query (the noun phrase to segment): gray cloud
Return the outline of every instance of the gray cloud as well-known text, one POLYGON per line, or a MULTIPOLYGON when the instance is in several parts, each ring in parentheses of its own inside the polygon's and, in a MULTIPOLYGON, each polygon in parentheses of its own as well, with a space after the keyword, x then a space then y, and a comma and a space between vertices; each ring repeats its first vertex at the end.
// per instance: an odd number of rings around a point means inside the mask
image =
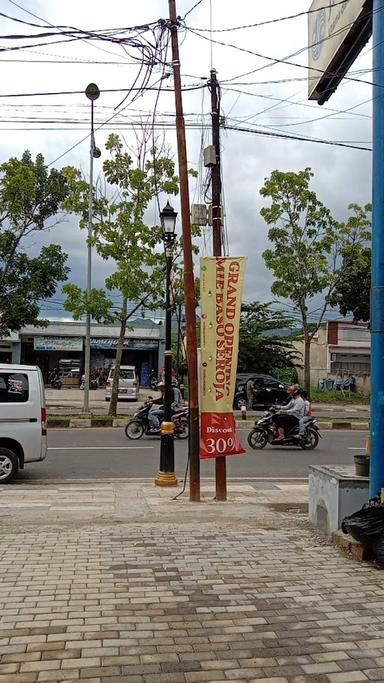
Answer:
MULTIPOLYGON (((268 244, 267 229, 259 213, 263 203, 259 190, 265 179, 274 169, 298 171, 310 165, 315 175, 313 184, 321 199, 340 220, 346 216, 346 207, 352 201, 365 204, 371 196, 371 153, 302 142, 273 139, 227 131, 222 135, 226 220, 231 254, 248 256, 244 298, 269 300, 272 277, 260 256, 268 244)), ((262 97, 228 92, 223 84, 222 111, 231 123, 241 123, 248 117, 253 117, 249 124, 270 127, 264 129, 328 139, 371 142, 371 120, 357 115, 370 113, 369 102, 337 116, 328 109, 346 110, 371 98, 371 88, 367 85, 345 81, 324 109, 312 102, 311 107, 277 102, 268 98, 288 98, 306 105, 306 81, 300 82, 245 86, 232 83, 228 87, 251 92, 262 97), (311 123, 305 121, 331 115, 311 123)), ((56 130, 4 130, 0 140, 0 162, 29 148, 33 154, 42 151, 48 163, 67 151, 88 133, 89 108, 84 95, 43 98, 0 100, 1 121, 15 115, 60 118, 81 116, 85 122, 80 131, 74 124, 69 131, 67 124, 55 124, 56 130)), ((2 64, 2 83, 0 93, 63 90, 83 90, 89 81, 96 81, 101 89, 129 87, 135 75, 131 66, 23 64, 2 64)), ((108 4, 90 1, 26 0, 23 6, 53 23, 74 25, 86 28, 121 26, 154 20, 167 13, 166 0, 148 0, 144 3, 129 3, 129 8, 118 0, 111 0, 108 4)), ((215 34, 217 39, 281 59, 307 45, 306 17, 295 20, 239 32, 215 34)), ((309 9, 309 0, 272 0, 268 3, 239 0, 236 4, 212 0, 214 28, 251 23, 309 9)), ((249 83, 306 76, 306 70, 283 65, 267 66, 264 60, 229 48, 214 45, 213 61, 221 81, 262 66, 262 71, 240 79, 249 83)), ((86 250, 85 235, 79 231, 74 216, 43 237, 58 243, 68 252, 72 281, 85 285, 86 250)), ((187 33, 184 42, 181 34, 181 59, 184 84, 197 81, 190 76, 208 76, 211 62, 210 44, 187 33)), ((16 57, 45 59, 48 55, 84 58, 92 60, 116 59, 97 48, 83 42, 14 53, 16 57)), ((57 162, 57 166, 73 164, 88 172, 89 158, 89 141, 84 141, 57 162)), ((184 112, 210 112, 209 92, 198 91, 184 95, 184 112)), ((102 94, 96 105, 96 123, 105 122, 121 99, 121 94, 102 94)), ((204 0, 186 20, 190 26, 209 28, 209 3, 204 0)), ((191 164, 199 167, 201 132, 187 131, 188 157, 191 164)), ((113 266, 94 256, 94 284, 100 287, 113 266)), ((152 111, 154 94, 148 93, 124 112, 129 118, 140 108, 152 111)), ((162 94, 159 103, 159 112, 174 112, 173 94, 162 94)), ((369 68, 371 57, 369 44, 352 69, 369 68)), ((178 14, 183 15, 193 4, 193 0, 178 0, 178 14)), ((9 4, 8 13, 27 20, 34 19, 9 4)), ((202 201, 197 191, 200 181, 191 183, 191 199, 202 201)), ((103 147, 109 131, 97 131, 97 144, 103 147)), ((175 153, 176 143, 174 130, 165 136, 175 153)), ((104 44, 105 48, 125 59, 125 55, 118 47, 104 44)), ((304 52, 291 60, 306 64, 306 56, 304 52)), ((210 250, 201 239, 202 254, 210 250)), ((1 53, 0 60, 10 59, 10 53, 1 53)), ((128 142, 132 141, 131 132, 123 131, 128 142)), ((4 32, 16 25, 6 21, 4 32)), ((203 133, 204 144, 209 143, 209 133, 203 133)), ((0 126, 4 129, 15 126, 4 122, 0 126)), ((33 33, 36 29, 25 27, 25 33, 33 33)), ((151 223, 154 219, 152 208, 148 215, 151 223)), ((32 126, 20 122, 20 129, 32 126)), ((178 199, 173 203, 179 211, 178 199)), ((369 79, 369 73, 359 77, 369 79)))

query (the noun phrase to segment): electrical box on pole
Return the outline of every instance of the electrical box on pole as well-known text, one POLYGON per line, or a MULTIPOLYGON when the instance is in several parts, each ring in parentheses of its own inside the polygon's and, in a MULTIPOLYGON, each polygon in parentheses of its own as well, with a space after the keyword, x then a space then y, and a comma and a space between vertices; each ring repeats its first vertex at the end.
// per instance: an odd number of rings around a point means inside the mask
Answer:
POLYGON ((217 163, 217 156, 216 151, 214 145, 209 145, 209 146, 205 148, 203 152, 204 166, 207 167, 214 167, 217 163))
POLYGON ((198 226, 207 226, 209 219, 209 212, 208 207, 204 204, 191 204, 191 224, 198 226))

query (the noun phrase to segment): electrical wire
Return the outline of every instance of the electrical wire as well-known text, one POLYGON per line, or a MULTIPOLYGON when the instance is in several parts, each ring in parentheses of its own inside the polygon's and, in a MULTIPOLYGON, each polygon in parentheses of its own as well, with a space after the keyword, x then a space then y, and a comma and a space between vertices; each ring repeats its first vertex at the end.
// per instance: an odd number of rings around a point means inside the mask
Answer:
POLYGON ((198 7, 203 1, 204 0, 197 0, 197 1, 186 13, 183 18, 183 21, 185 21, 186 17, 194 11, 194 9, 198 7))
MULTIPOLYGON (((53 91, 47 92, 47 91, 27 93, 12 93, 0 94, 0 99, 9 98, 47 96, 76 95, 84 95, 84 91, 80 90, 70 90, 66 91, 53 91)), ((142 91, 143 89, 139 87, 134 88, 106 88, 99 91, 102 93, 126 92, 135 91, 142 91)), ((197 84, 190 86, 182 86, 182 91, 186 92, 195 90, 199 90, 206 87, 206 84, 197 84)), ((150 91, 152 90, 157 92, 157 88, 150 86, 144 88, 145 91, 150 91)), ((173 92, 173 88, 162 88, 161 92, 173 92)))
MULTIPOLYGON (((321 74, 327 73, 331 76, 338 76, 338 72, 329 72, 326 70, 313 67, 295 62, 289 61, 289 58, 277 58, 262 54, 249 49, 231 43, 227 43, 213 39, 207 36, 203 35, 192 29, 188 29, 192 34, 197 36, 204 40, 224 47, 228 47, 253 56, 260 58, 272 63, 272 65, 280 64, 284 64, 288 66, 292 66, 321 74)), ((349 76, 344 76, 344 79, 349 81, 367 84, 368 85, 378 85, 378 87, 384 87, 371 81, 356 78, 349 76)), ((326 38, 329 39, 346 29, 344 27, 326 38)), ((254 73, 267 67, 269 65, 265 65, 253 71, 254 73)), ((293 54, 297 55, 302 51, 309 49, 308 46, 293 54)), ((312 47, 319 43, 314 43, 311 47, 312 47)))
POLYGON ((327 145, 365 151, 372 151, 372 149, 367 147, 363 147, 359 145, 355 145, 338 141, 334 141, 302 136, 285 134, 286 133, 276 133, 268 131, 246 128, 238 126, 231 126, 227 124, 223 124, 223 129, 252 134, 261 136, 293 140, 327 145))
POLYGON ((333 2, 332 5, 323 6, 315 9, 301 12, 291 15, 285 16, 263 21, 250 24, 231 27, 219 29, 207 29, 192 27, 187 27, 188 29, 191 28, 196 31, 203 32, 216 33, 229 32, 251 28, 254 28, 280 22, 297 18, 321 11, 322 10, 328 10, 331 6, 332 8, 349 2, 349 0, 338 0, 337 2, 333 2))

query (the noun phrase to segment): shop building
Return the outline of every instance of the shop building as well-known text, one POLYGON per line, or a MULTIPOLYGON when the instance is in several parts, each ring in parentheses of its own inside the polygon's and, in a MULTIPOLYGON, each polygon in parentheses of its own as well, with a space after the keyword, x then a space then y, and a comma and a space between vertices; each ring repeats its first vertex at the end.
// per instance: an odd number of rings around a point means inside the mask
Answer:
MULTIPOLYGON (((23 363, 40 366, 46 382, 49 374, 55 367, 82 374, 84 365, 85 323, 69 321, 50 321, 46 328, 27 326, 7 338, 0 340, 0 362, 23 363)), ((153 368, 157 374, 162 368, 164 363, 164 326, 147 319, 136 319, 131 322, 124 341, 122 364, 135 366, 142 386, 148 384, 149 374, 153 368)), ((106 369, 114 363, 119 334, 119 326, 98 324, 91 325, 91 368, 99 368, 106 369)))
MULTIPOLYGON (((311 344, 310 359, 310 373, 312 386, 316 386, 328 379, 345 379, 351 375, 355 378, 356 387, 360 392, 370 394, 370 349, 371 345, 370 330, 366 323, 356 323, 346 320, 336 320, 332 321, 323 321, 311 344)), ((304 347, 302 340, 293 343, 303 357, 304 347)), ((301 367, 298 372, 300 382, 303 382, 303 370, 301 367)))

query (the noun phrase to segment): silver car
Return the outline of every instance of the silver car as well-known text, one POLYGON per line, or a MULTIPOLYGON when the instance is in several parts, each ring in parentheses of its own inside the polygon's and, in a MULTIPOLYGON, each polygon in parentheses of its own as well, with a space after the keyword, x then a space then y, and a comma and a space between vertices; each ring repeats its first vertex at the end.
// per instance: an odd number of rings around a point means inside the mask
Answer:
MULTIPOLYGON (((139 397, 139 384, 135 367, 126 365, 121 365, 120 368, 119 389, 118 394, 118 400, 127 400, 138 401, 139 397)), ((114 371, 114 366, 110 370, 106 385, 105 401, 110 401, 111 397, 114 371)))

